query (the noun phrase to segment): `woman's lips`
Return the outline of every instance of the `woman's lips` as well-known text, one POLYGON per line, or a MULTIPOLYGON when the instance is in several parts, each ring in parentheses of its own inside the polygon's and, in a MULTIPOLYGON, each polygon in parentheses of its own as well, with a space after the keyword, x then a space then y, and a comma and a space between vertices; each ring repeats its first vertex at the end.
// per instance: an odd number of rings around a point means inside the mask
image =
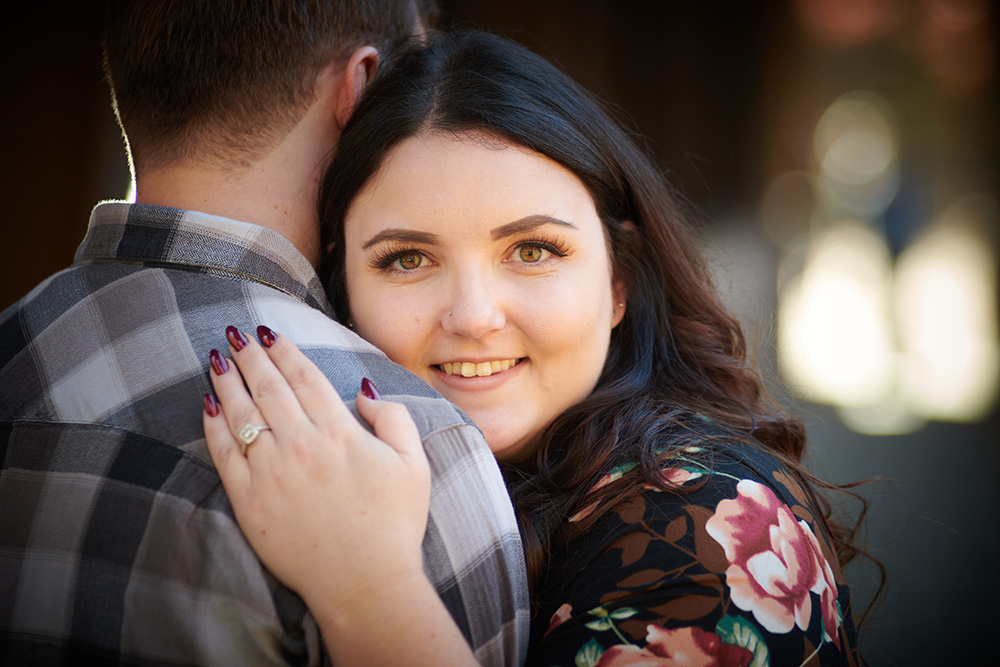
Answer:
POLYGON ((520 363, 524 358, 506 359, 481 362, 456 361, 435 365, 436 369, 447 375, 461 376, 466 378, 477 377, 488 377, 496 373, 506 371, 520 363))

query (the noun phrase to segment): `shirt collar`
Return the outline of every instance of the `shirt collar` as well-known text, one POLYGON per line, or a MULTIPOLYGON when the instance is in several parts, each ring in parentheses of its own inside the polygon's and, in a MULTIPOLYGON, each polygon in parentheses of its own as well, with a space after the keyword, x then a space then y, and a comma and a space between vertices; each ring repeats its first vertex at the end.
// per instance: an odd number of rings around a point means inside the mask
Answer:
POLYGON ((122 202, 103 202, 93 209, 87 234, 76 254, 75 263, 98 261, 136 262, 158 266, 173 265, 180 269, 229 273, 235 278, 262 283, 289 294, 333 317, 333 311, 314 268, 289 240, 271 229, 201 212, 122 202))

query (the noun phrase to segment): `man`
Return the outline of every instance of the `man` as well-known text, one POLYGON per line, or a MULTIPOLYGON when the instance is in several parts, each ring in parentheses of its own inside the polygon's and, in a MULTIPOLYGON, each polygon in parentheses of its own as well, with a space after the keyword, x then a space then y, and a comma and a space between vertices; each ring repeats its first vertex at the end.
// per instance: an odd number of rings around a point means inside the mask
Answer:
POLYGON ((413 0, 190 2, 153 4, 112 1, 105 44, 106 71, 135 172, 138 204, 98 204, 72 267, 51 277, 0 317, 0 664, 74 664, 87 658, 124 664, 315 664, 329 661, 316 627, 301 599, 266 573, 240 532, 205 447, 201 424, 202 397, 211 391, 207 371, 210 350, 226 348, 226 325, 249 331, 264 323, 299 344, 347 398, 355 396, 362 377, 370 377, 386 396, 407 404, 423 435, 434 475, 430 522, 424 546, 426 571, 482 663, 511 664, 523 658, 527 637, 527 592, 516 524, 496 464, 478 433, 452 405, 331 319, 332 313, 314 269, 321 255, 316 204, 319 179, 353 106, 385 53, 422 23, 413 0))

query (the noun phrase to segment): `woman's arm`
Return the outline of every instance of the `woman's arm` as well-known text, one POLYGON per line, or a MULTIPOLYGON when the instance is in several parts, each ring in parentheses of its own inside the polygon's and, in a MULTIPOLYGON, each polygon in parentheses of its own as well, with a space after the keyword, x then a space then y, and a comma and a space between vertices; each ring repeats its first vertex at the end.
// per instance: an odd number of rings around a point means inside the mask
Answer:
POLYGON ((423 571, 421 544, 426 529, 430 487, 429 469, 417 431, 404 406, 359 394, 358 411, 373 427, 375 436, 359 424, 325 377, 291 342, 280 336, 262 338, 267 348, 241 335, 230 348, 236 369, 215 355, 210 374, 220 405, 207 396, 204 423, 207 443, 239 523, 258 555, 276 577, 304 598, 320 627, 334 664, 475 665, 474 655, 423 571), (236 435, 247 424, 266 426, 243 453, 236 435))

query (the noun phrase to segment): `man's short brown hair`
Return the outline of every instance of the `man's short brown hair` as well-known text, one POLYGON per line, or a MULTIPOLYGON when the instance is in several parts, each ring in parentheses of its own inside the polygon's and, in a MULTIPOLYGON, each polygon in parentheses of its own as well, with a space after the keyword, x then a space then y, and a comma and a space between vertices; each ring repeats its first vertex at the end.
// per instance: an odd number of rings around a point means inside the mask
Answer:
POLYGON ((364 45, 373 45, 382 53, 412 34, 419 20, 427 21, 434 2, 407 0, 199 0, 165 1, 108 0, 104 46, 104 66, 118 120, 128 138, 136 170, 167 165, 192 158, 205 159, 235 168, 247 165, 266 152, 293 128, 313 99, 316 76, 323 67, 364 45))

